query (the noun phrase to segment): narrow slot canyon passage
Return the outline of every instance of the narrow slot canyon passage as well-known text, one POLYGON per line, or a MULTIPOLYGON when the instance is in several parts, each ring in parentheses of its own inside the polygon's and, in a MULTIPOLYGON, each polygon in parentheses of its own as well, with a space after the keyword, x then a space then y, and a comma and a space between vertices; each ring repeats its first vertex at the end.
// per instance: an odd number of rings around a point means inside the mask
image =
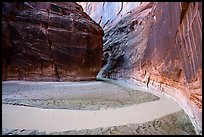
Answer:
POLYGON ((202 43, 202 2, 163 2, 78 2, 23 2, 19 3, 3 2, 2 11, 2 96, 2 135, 197 135, 202 135, 202 43))

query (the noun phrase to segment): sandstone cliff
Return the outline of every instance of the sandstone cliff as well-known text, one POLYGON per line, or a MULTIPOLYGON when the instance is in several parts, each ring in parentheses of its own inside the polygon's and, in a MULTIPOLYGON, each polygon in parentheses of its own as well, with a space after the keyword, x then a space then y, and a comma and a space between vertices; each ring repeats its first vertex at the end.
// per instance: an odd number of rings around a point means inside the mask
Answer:
POLYGON ((3 50, 2 53, 2 80, 34 80, 53 81, 84 80, 95 79, 96 75, 101 68, 102 48, 102 42, 103 32, 102 28, 85 13, 80 5, 70 2, 4 2, 2 6, 2 41, 3 50))
POLYGON ((202 52, 202 2, 168 2, 160 3, 158 2, 130 3, 134 6, 130 8, 125 8, 123 2, 117 2, 113 7, 113 3, 103 3, 80 3, 87 13, 106 30, 105 31, 103 50, 103 67, 99 73, 99 77, 104 77, 114 79, 127 79, 135 81, 140 81, 145 82, 148 88, 154 87, 176 99, 189 115, 197 130, 202 132, 202 52), (123 14, 120 15, 121 10, 123 14), (118 20, 115 23, 114 20, 118 20), (102 19, 100 20, 100 15, 102 19))
POLYGON ((79 2, 80 6, 81 4, 83 8, 86 13, 90 15, 91 19, 92 18, 104 28, 102 29, 107 29, 113 26, 121 19, 128 14, 130 14, 132 11, 133 10, 141 4, 141 2, 79 2))

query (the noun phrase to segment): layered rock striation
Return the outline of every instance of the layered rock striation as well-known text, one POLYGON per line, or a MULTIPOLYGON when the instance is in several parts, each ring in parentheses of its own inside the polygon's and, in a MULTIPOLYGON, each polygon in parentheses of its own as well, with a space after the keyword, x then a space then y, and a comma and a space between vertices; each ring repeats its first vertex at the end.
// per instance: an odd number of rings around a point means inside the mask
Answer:
POLYGON ((98 23, 102 26, 104 30, 109 29, 113 26, 121 19, 132 12, 132 10, 133 10, 138 7, 141 3, 142 2, 78 2, 83 8, 86 13, 98 23))
POLYGON ((87 80, 95 79, 96 75, 101 68, 102 48, 102 42, 103 32, 102 28, 85 13, 80 5, 73 2, 4 2, 2 6, 2 50, 2 80, 28 80, 51 81, 87 80))
MULTIPOLYGON (((202 54, 202 2, 145 2, 143 3, 130 3, 136 7, 132 9, 127 8, 123 8, 124 13, 122 17, 118 14, 113 18, 117 20, 115 24, 112 22, 108 22, 109 27, 104 26, 98 19, 95 14, 99 13, 98 9, 103 9, 108 7, 108 3, 102 3, 100 8, 97 6, 100 4, 82 4, 82 5, 86 12, 96 20, 105 30, 103 50, 103 67, 99 73, 99 77, 115 79, 126 79, 136 81, 140 81, 146 84, 147 88, 156 88, 160 91, 171 96, 179 103, 183 106, 184 110, 188 113, 198 132, 202 132, 202 54)), ((112 19, 112 17, 106 14, 102 17, 106 19, 112 19)), ((119 8, 113 9, 109 8, 115 13, 120 12, 119 8)), ((118 3, 114 6, 120 5, 123 3, 118 3)), ((104 12, 105 10, 100 11, 104 12)))

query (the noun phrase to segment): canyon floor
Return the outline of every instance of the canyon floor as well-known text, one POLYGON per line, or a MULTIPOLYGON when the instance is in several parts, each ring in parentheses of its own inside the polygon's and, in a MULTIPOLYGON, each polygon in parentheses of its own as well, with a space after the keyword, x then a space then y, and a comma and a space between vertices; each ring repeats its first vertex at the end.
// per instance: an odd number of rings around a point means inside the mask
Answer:
POLYGON ((188 116, 176 102, 167 96, 157 93, 151 92, 147 92, 141 88, 134 88, 120 83, 115 85, 114 82, 95 81, 75 82, 42 82, 20 81, 4 81, 2 84, 2 135, 26 134, 29 135, 49 134, 54 135, 58 134, 62 135, 79 134, 118 134, 125 134, 129 135, 133 134, 158 135, 164 134, 165 135, 187 135, 196 134, 192 124, 188 116))

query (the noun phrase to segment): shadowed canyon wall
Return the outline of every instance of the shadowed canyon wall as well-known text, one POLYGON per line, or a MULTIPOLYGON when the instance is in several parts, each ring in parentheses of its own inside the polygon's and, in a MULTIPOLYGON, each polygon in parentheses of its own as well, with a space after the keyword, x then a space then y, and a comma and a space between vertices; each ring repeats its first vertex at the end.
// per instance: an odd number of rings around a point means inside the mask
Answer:
POLYGON ((4 2, 2 6, 2 50, 2 80, 29 80, 52 81, 82 80, 88 80, 95 79, 97 74, 101 68, 102 48, 102 42, 103 32, 102 28, 85 13, 80 5, 72 2, 4 2))
POLYGON ((140 3, 136 2, 131 3, 125 2, 118 2, 114 3, 104 2, 98 3, 80 3, 86 12, 98 23, 104 28, 103 61, 103 67, 97 76, 99 77, 115 79, 126 79, 134 81, 140 81, 146 84, 148 88, 153 87, 166 94, 171 96, 179 103, 189 115, 194 125, 198 132, 202 132, 202 52, 202 2, 144 2, 140 3))

